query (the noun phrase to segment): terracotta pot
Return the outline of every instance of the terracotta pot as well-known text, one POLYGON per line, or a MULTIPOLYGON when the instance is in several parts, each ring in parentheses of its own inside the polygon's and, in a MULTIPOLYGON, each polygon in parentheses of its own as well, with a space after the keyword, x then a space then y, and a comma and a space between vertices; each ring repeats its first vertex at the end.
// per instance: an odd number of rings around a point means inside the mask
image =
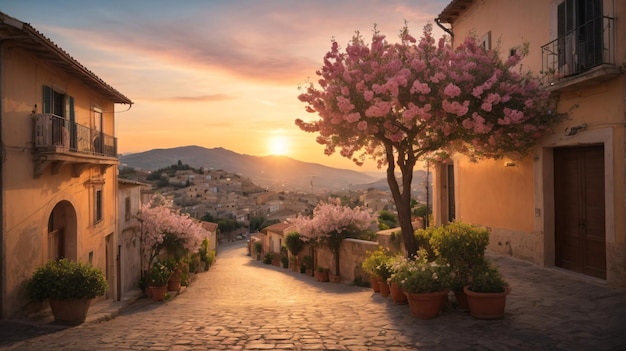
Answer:
POLYGON ((321 272, 316 270, 315 273, 315 279, 320 282, 328 282, 329 280, 329 272, 327 271, 321 272))
POLYGON ((390 292, 390 288, 387 282, 381 279, 378 282, 379 287, 381 296, 385 297, 389 296, 390 292))
POLYGON ((168 281, 167 290, 170 291, 178 291, 181 289, 182 271, 180 270, 174 270, 171 275, 169 280, 168 281))
POLYGON ((430 319, 435 318, 444 307, 446 298, 448 294, 448 290, 431 293, 406 293, 412 316, 421 319, 430 319))
POLYGON ((89 308, 93 299, 57 299, 49 298, 49 304, 56 322, 75 325, 83 323, 86 319, 89 308))
POLYGON ((341 277, 342 276, 338 275, 332 273, 329 273, 328 275, 330 283, 340 283, 341 281, 341 277))
POLYGON ((155 301, 162 301, 166 298, 165 297, 168 290, 168 289, 167 285, 162 286, 150 286, 150 288, 152 292, 152 299, 155 301))
POLYGON ((465 312, 469 311, 469 306, 467 296, 463 291, 454 291, 455 298, 457 303, 457 309, 465 312))
POLYGON ((374 292, 380 292, 380 288, 378 283, 380 279, 376 276, 371 276, 370 279, 372 288, 374 292))
POLYGON ((395 303, 400 305, 407 304, 407 296, 399 286, 397 282, 392 282, 389 287, 390 287, 390 293, 391 297, 394 302, 395 303))
POLYGON ((468 286, 464 286, 464 292, 467 296, 470 312, 472 316, 478 319, 499 319, 504 317, 506 301, 506 297, 510 292, 511 290, 508 286, 503 293, 483 293, 470 291, 468 286))

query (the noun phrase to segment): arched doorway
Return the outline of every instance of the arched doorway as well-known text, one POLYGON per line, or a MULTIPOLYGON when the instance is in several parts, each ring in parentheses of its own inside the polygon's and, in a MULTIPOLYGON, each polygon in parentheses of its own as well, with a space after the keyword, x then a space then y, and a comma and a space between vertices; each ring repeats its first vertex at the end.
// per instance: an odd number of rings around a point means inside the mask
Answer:
POLYGON ((76 212, 73 206, 70 202, 64 200, 56 204, 51 213, 48 220, 48 231, 47 244, 48 260, 53 260, 61 258, 67 258, 71 260, 77 260, 77 223, 76 212))

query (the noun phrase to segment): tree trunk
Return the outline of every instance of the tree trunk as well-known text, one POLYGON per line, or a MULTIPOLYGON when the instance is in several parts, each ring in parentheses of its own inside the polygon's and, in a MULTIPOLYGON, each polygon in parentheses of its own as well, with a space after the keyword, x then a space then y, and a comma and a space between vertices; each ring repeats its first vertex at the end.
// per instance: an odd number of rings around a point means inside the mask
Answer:
POLYGON ((406 158, 404 152, 398 152, 398 164, 401 171, 402 181, 402 191, 395 176, 395 164, 393 154, 393 146, 387 143, 385 146, 387 157, 387 179, 398 214, 398 220, 400 224, 402 237, 408 257, 410 258, 415 256, 418 249, 411 218, 411 186, 413 175, 413 169, 416 161, 413 155, 409 154, 406 158))
POLYGON ((335 275, 340 275, 339 263, 340 261, 339 248, 338 248, 334 251, 335 265, 335 275))

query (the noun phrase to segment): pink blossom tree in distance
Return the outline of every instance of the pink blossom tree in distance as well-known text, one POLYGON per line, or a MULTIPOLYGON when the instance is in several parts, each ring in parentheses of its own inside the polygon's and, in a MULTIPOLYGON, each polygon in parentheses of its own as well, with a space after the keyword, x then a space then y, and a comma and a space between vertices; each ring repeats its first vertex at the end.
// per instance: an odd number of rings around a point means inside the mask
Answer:
POLYGON ((376 221, 376 217, 366 209, 358 207, 352 208, 341 205, 340 199, 329 199, 328 202, 321 201, 314 209, 312 217, 302 216, 298 216, 293 223, 297 231, 303 239, 303 241, 314 244, 327 246, 332 252, 335 263, 335 274, 340 275, 340 258, 339 254, 341 243, 345 238, 352 237, 357 237, 361 232, 365 231, 376 221))
POLYGON ((443 160, 453 153, 467 154, 472 160, 518 155, 523 157, 539 139, 567 116, 554 111, 552 98, 541 86, 539 81, 528 72, 523 73, 519 64, 528 51, 523 47, 503 62, 497 51, 484 49, 475 38, 469 37, 454 50, 443 36, 437 43, 432 35, 432 27, 427 25, 419 42, 411 36, 406 26, 402 29, 399 43, 391 44, 375 28, 370 46, 357 31, 343 52, 334 40, 330 50, 323 58, 323 66, 315 74, 320 77, 316 84, 308 81, 298 99, 306 104, 306 111, 318 115, 320 119, 308 122, 298 118, 295 122, 303 131, 318 133, 317 142, 325 146, 325 154, 330 155, 338 149, 341 155, 361 166, 367 157, 377 162, 379 168, 386 165, 386 177, 396 206, 404 244, 410 257, 418 250, 411 221, 411 185, 414 167, 419 159, 443 160), (400 181, 396 177, 396 166, 400 173, 400 181))

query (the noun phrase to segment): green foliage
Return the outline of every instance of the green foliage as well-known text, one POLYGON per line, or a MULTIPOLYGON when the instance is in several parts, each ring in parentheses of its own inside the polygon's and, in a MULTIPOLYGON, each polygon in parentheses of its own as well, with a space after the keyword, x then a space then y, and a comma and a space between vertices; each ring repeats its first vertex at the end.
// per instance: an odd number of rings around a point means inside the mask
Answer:
POLYGON ((433 229, 430 244, 436 256, 444 259, 450 264, 454 273, 454 277, 451 288, 456 291, 462 291, 463 287, 471 282, 474 270, 483 264, 485 251, 489 241, 489 234, 488 230, 484 228, 458 222, 455 222, 433 229))
POLYGON ((219 218, 221 219, 217 219, 217 221, 218 227, 221 233, 228 233, 243 227, 245 225, 242 223, 238 222, 234 219, 228 218, 219 218))
POLYGON ((316 269, 317 272, 328 272, 329 270, 329 268, 326 268, 321 266, 317 266, 316 269))
POLYGON ((429 208, 425 205, 419 205, 421 206, 413 207, 412 213, 414 216, 421 217, 425 217, 431 214, 432 212, 430 208, 429 208))
POLYGON ((263 260, 263 263, 266 264, 271 264, 273 260, 273 253, 269 252, 267 252, 263 260))
POLYGON ((502 277, 498 269, 486 261, 484 261, 480 266, 475 268, 471 283, 469 289, 474 292, 489 293, 500 293, 504 292, 508 286, 508 284, 502 277))
POLYGON ((215 222, 215 217, 209 213, 207 213, 199 219, 203 220, 201 221, 211 222, 215 222))
POLYGON ((362 263, 362 267, 364 271, 372 276, 378 276, 378 271, 380 266, 388 261, 392 254, 385 247, 379 246, 375 251, 366 251, 367 256, 362 263))
POLYGON ((308 268, 312 269, 313 267, 313 257, 309 255, 307 255, 303 257, 303 265, 304 265, 308 268))
POLYGON ((260 254, 262 251, 263 246, 261 241, 255 241, 254 244, 254 251, 258 254, 260 254))
POLYGON ((395 249, 398 251, 401 249, 402 239, 401 231, 395 231, 390 234, 390 243, 393 247, 395 249))
POLYGON ((353 282, 353 285, 361 287, 365 287, 369 288, 370 286, 370 284, 369 279, 364 279, 364 278, 360 276, 356 276, 353 282))
POLYGON ((165 262, 157 261, 152 264, 150 271, 150 286, 163 286, 167 284, 170 277, 172 273, 172 271, 165 262))
POLYGON ((301 252, 305 245, 304 241, 301 238, 299 233, 297 232, 289 232, 285 237, 285 244, 286 246, 293 255, 297 255, 301 252))
POLYGON ((435 253, 430 244, 430 239, 437 227, 429 227, 425 229, 420 229, 416 230, 414 234, 418 248, 426 250, 428 257, 435 257, 435 253))
POLYGON ((398 219, 397 215, 391 212, 384 210, 379 213, 378 220, 378 226, 380 230, 383 230, 392 228, 396 228, 398 225, 398 219))
POLYGON ((400 287, 405 291, 411 293, 428 293, 439 292, 450 288, 451 270, 449 265, 444 260, 440 259, 433 261, 429 261, 427 253, 424 249, 420 249, 415 260, 405 259, 396 267, 396 271, 399 276, 397 281, 400 287))
POLYGON ((47 298, 64 299, 81 299, 85 298, 89 299, 104 295, 108 287, 105 275, 101 270, 93 266, 72 261, 66 258, 50 262, 36 269, 31 279, 28 283, 28 288, 31 298, 35 300, 43 300, 47 298))
POLYGON ((281 258, 281 262, 284 268, 288 268, 289 262, 289 260, 287 256, 282 256, 281 258))

